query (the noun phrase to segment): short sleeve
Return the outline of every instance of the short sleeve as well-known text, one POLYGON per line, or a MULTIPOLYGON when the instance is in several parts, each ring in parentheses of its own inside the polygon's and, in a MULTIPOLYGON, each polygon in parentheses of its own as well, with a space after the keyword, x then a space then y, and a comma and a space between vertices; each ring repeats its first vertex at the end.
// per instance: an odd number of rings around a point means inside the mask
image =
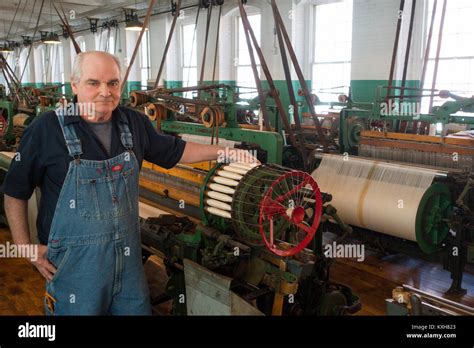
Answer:
POLYGON ((186 142, 179 138, 168 135, 161 134, 156 131, 148 118, 144 116, 145 128, 146 134, 148 138, 144 154, 144 159, 166 169, 169 169, 175 166, 181 159, 186 146, 186 142))
POLYGON ((21 140, 18 150, 12 160, 3 185, 3 193, 7 195, 18 199, 27 200, 30 198, 36 186, 38 186, 44 173, 44 168, 41 167, 40 160, 41 149, 37 137, 34 133, 35 127, 30 126, 26 128, 21 140))

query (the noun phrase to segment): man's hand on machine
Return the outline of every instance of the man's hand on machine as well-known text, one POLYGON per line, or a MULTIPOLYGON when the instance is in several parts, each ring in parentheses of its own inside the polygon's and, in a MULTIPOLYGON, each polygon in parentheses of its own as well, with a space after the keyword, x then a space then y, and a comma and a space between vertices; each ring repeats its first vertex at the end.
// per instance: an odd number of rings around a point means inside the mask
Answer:
MULTIPOLYGON (((224 162, 231 163, 236 162, 249 164, 255 166, 260 165, 261 163, 257 158, 248 151, 247 150, 231 148, 225 148, 226 154, 224 162)), ((218 162, 220 162, 219 159, 218 157, 218 162)))
POLYGON ((190 142, 187 142, 185 149, 180 161, 182 163, 195 163, 207 161, 217 160, 217 162, 222 163, 237 162, 257 165, 261 164, 255 156, 246 150, 232 148, 212 145, 207 145, 190 142))

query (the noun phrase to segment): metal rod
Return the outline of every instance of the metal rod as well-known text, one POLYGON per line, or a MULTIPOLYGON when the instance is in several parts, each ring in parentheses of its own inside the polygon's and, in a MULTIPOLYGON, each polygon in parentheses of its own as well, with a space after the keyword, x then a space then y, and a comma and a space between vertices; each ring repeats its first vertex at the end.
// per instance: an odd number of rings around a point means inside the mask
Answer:
MULTIPOLYGON (((202 62, 200 75, 199 84, 200 85, 204 84, 203 83, 205 68, 207 51, 208 41, 209 36, 210 24, 212 16, 212 5, 210 5, 207 12, 206 32, 204 46, 202 62)), ((200 92, 199 95, 199 99, 201 95, 201 93, 200 92)))
MULTIPOLYGON (((403 97, 406 99, 421 98, 426 97, 437 96, 440 94, 438 93, 434 93, 430 94, 414 94, 407 96, 403 97)), ((391 95, 386 97, 386 98, 391 99, 398 99, 402 97, 399 95, 391 95)))
MULTIPOLYGON (((402 84, 401 82, 402 87, 405 87, 410 54, 411 48, 412 37, 413 31, 414 19, 416 8, 416 0, 412 0, 411 16, 410 17, 409 29, 405 54, 405 59, 404 63, 402 79, 402 84)), ((401 89, 401 100, 403 100, 405 89, 401 89)))
POLYGON ((316 113, 311 97, 308 86, 302 72, 301 68, 299 64, 289 36, 284 26, 283 21, 275 1, 272 0, 272 9, 274 14, 275 22, 278 23, 284 38, 291 58, 297 75, 302 89, 303 89, 306 101, 313 119, 319 139, 322 144, 324 148, 325 152, 328 151, 328 145, 323 133, 321 125, 317 117, 316 113))
POLYGON ((219 46, 220 32, 221 21, 222 11, 222 5, 221 5, 219 10, 218 19, 217 31, 216 38, 216 43, 214 60, 213 73, 212 81, 213 85, 215 83, 215 79, 217 63, 219 46))
MULTIPOLYGON (((438 69, 439 63, 439 59, 442 42, 442 38, 444 25, 446 10, 447 4, 447 0, 444 0, 443 5, 443 10, 442 8, 440 27, 439 31, 438 44, 436 53, 434 71, 432 83, 432 89, 435 89, 437 78, 438 69)), ((429 113, 432 113, 434 99, 433 96, 430 100, 429 109, 429 113)))
POLYGON ((156 89, 159 83, 166 59, 169 48, 171 44, 171 42, 174 32, 177 20, 179 16, 181 8, 182 0, 178 0, 177 6, 175 12, 172 24, 168 38, 165 48, 165 50, 162 59, 157 77, 154 85, 154 89, 156 89))
POLYGON ((174 93, 192 91, 201 90, 205 90, 223 88, 227 87, 227 85, 223 84, 216 84, 214 85, 193 86, 168 89, 159 89, 161 88, 151 90, 143 91, 141 91, 141 93, 148 94, 152 94, 157 92, 160 93, 174 93))
MULTIPOLYGON (((400 36, 401 27, 403 16, 405 1, 406 0, 401 0, 399 9, 398 16, 396 31, 392 55, 392 59, 390 69, 389 77, 389 81, 388 86, 392 86, 395 68, 397 52, 398 52, 398 48, 400 36)), ((387 95, 390 95, 391 91, 391 87, 387 90, 387 95)))
POLYGON ((415 87, 411 87, 391 86, 382 86, 382 88, 400 89, 400 90, 404 89, 405 90, 409 90, 426 91, 439 91, 436 89, 424 89, 415 87))
POLYGON ((248 30, 247 29, 247 24, 244 18, 246 18, 246 14, 242 4, 241 0, 237 0, 242 20, 242 24, 244 29, 245 36, 251 62, 252 71, 254 76, 259 98, 261 111, 263 116, 266 131, 271 131, 271 126, 269 123, 268 112, 266 108, 266 99, 263 92, 261 79, 260 81, 255 58, 248 30))
POLYGON ((80 47, 76 41, 73 33, 68 22, 67 17, 62 6, 62 3, 60 3, 62 14, 63 12, 64 18, 63 20, 63 18, 56 7, 54 3, 53 2, 53 6, 57 14, 64 26, 68 34, 72 41, 74 47, 77 55, 78 54, 82 52, 81 51, 80 47))
MULTIPOLYGON (((11 84, 13 84, 13 88, 9 83, 9 88, 12 94, 17 98, 19 104, 20 101, 19 96, 19 94, 20 94, 27 100, 30 105, 32 101, 26 92, 24 90, 21 85, 21 82, 17 79, 13 70, 8 63, 6 59, 2 54, 1 56, 3 63, 4 69, 2 69, 3 72, 7 74, 11 84)), ((8 82, 6 75, 5 77, 7 84, 8 82)))
POLYGON ((151 0, 148 9, 143 25, 136 43, 129 65, 125 74, 121 88, 121 94, 122 94, 126 82, 128 78, 129 74, 134 62, 140 46, 142 38, 148 24, 151 13, 155 4, 155 0, 151 0))
MULTIPOLYGON (((22 73, 20 77, 20 81, 21 81, 28 65, 27 63, 29 59, 33 46, 33 44, 31 44, 29 48, 28 53, 26 60, 25 65, 23 69, 22 73)), ((44 2, 44 0, 42 0, 42 1, 39 13, 36 24, 35 29, 33 36, 36 34, 39 24, 39 20, 40 20, 43 8, 44 2)), ((18 90, 15 90, 15 94, 19 92, 17 91, 20 89, 16 89, 18 90)), ((17 87, 19 88, 21 87, 17 87)))
POLYGON ((403 284, 403 288, 409 291, 413 292, 433 301, 437 302, 455 311, 461 312, 466 315, 474 315, 474 308, 466 306, 460 303, 455 302, 448 299, 439 297, 428 293, 419 289, 413 287, 409 285, 403 284))
POLYGON ((431 47, 432 35, 433 33, 436 14, 437 6, 437 1, 439 0, 434 0, 432 12, 431 21, 427 42, 424 58, 422 73, 420 83, 420 89, 423 90, 425 81, 426 73, 429 57, 431 47))
POLYGON ((282 103, 270 72, 265 59, 261 50, 259 46, 253 30, 250 25, 247 15, 240 0, 238 0, 239 5, 241 12, 243 23, 247 33, 249 34, 259 58, 261 65, 263 71, 265 75, 271 91, 273 97, 277 105, 277 108, 280 114, 280 117, 284 125, 289 137, 290 141, 295 148, 298 148, 297 143, 288 121, 285 110, 282 103))
POLYGON ((176 96, 172 96, 165 94, 156 94, 155 97, 161 99, 177 101, 196 105, 209 106, 217 106, 224 105, 226 104, 219 103, 215 103, 211 105, 210 102, 193 99, 189 99, 181 97, 176 96))
POLYGON ((301 125, 299 117, 298 105, 295 96, 295 92, 293 87, 290 68, 289 66, 284 43, 280 26, 276 24, 276 29, 279 43, 281 56, 287 85, 291 104, 292 104, 293 108, 296 131, 299 143, 299 148, 302 156, 304 168, 306 171, 307 167, 307 151, 304 145, 305 141, 304 137, 301 130, 301 125))

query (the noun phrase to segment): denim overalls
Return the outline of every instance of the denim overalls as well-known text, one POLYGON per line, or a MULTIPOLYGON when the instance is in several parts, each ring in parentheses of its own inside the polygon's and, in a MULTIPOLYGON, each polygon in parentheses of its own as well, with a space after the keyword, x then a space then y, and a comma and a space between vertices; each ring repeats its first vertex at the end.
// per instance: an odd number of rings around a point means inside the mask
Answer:
POLYGON ((58 201, 52 223, 48 243, 48 259, 58 268, 51 282, 46 283, 45 307, 47 315, 151 315, 148 287, 142 263, 138 207, 138 183, 139 165, 133 151, 132 135, 127 124, 119 123, 121 141, 127 151, 113 158, 102 161, 96 161, 79 159, 82 153, 81 142, 77 137, 73 125, 64 125, 64 115, 57 111, 58 120, 64 135, 69 154, 72 158, 58 201))

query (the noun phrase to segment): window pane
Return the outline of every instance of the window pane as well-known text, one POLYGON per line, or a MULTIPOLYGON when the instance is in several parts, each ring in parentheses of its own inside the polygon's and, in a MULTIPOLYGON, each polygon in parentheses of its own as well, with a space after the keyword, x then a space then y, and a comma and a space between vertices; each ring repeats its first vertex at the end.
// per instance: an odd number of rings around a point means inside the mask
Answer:
POLYGON ((150 74, 149 53, 149 35, 147 31, 146 31, 142 37, 142 41, 141 39, 139 54, 140 52, 140 60, 141 82, 141 89, 145 90, 147 85, 150 78, 150 74))
POLYGON ((325 102, 336 101, 339 93, 347 93, 347 89, 342 86, 350 86, 352 36, 352 0, 346 0, 340 2, 324 4, 315 6, 314 15, 315 22, 314 27, 315 34, 314 49, 314 57, 312 81, 313 92, 319 96, 320 100, 325 102), (328 90, 324 93, 321 89, 333 89, 332 91, 328 90))
POLYGON ((141 88, 142 90, 146 90, 147 89, 148 77, 148 69, 144 68, 142 68, 141 71, 141 88))
MULTIPOLYGON (((249 89, 244 88, 240 90, 243 98, 253 98, 259 95, 256 90, 256 86, 253 71, 251 66, 239 66, 237 70, 237 79, 239 87, 249 87, 249 89)), ((258 67, 258 71, 260 71, 260 67, 258 67)))
MULTIPOLYGON (((249 87, 256 88, 253 72, 251 66, 251 61, 248 49, 248 47, 244 30, 241 17, 237 17, 238 23, 238 36, 237 59, 236 63, 237 67, 236 73, 238 86, 249 87)), ((261 15, 259 14, 248 16, 249 21, 259 45, 260 47, 261 41, 260 37, 261 35, 261 15)), ((257 95, 256 91, 248 90, 243 90, 240 92, 252 92, 243 96, 245 97, 253 97, 257 95)), ((255 58, 258 69, 260 72, 260 62, 256 53, 254 53, 255 58)))
POLYGON ((195 35, 195 24, 191 24, 182 26, 182 39, 183 67, 193 67, 197 66, 196 40, 195 35))
POLYGON ((352 0, 347 0, 342 2, 317 5, 315 12, 315 29, 314 62, 320 62, 345 61, 351 61, 352 21, 352 0), (330 30, 330 35, 327 34, 330 30))
MULTIPOLYGON (((242 22, 241 17, 237 18, 239 24, 238 39, 239 39, 237 56, 238 60, 238 65, 250 65, 251 63, 246 37, 243 26, 242 22)), ((248 16, 249 21, 259 45, 260 47, 261 41, 261 15, 257 14, 259 15, 254 15, 248 16)), ((254 54, 257 64, 260 64, 257 54, 254 54)))
POLYGON ((146 33, 142 36, 142 40, 140 46, 140 54, 141 66, 142 68, 149 67, 149 39, 148 32, 144 32, 146 33))
MULTIPOLYGON (((470 0, 458 0, 454 1, 448 1, 446 10, 439 63, 435 88, 439 90, 448 90, 455 94, 467 97, 474 95, 474 45, 466 43, 474 42, 474 30, 470 22, 474 14, 474 1, 470 0)), ((436 53, 439 34, 439 29, 443 2, 438 2, 430 53, 430 59, 428 63, 424 88, 431 89, 433 78, 436 53)), ((433 0, 429 0, 425 19, 426 23, 425 45, 427 40, 433 7, 433 0)), ((425 113, 429 111, 429 106, 430 98, 422 98, 422 107, 421 112, 425 113)), ((448 101, 435 96, 433 106, 438 106, 448 101)))
POLYGON ((351 63, 333 63, 329 64, 313 64, 313 79, 312 84, 313 88, 313 92, 317 94, 321 101, 325 102, 336 101, 338 96, 338 92, 346 92, 347 88, 339 88, 332 90, 326 90, 326 92, 332 92, 336 94, 324 93, 320 91, 323 89, 333 88, 337 87, 348 86, 350 81, 351 63))
POLYGON ((114 37, 113 36, 112 34, 109 38, 108 45, 108 52, 112 54, 116 53, 115 52, 115 41, 116 41, 114 37))
MULTIPOLYGON (((188 25, 182 25, 182 69, 183 74, 182 78, 184 87, 193 86, 197 86, 197 55, 195 31, 195 24, 190 24, 188 25)), ((187 98, 192 98, 192 93, 188 92, 183 95, 187 98)))
MULTIPOLYGON (((183 87, 196 86, 198 82, 197 81, 197 70, 196 66, 191 68, 183 68, 183 87)), ((183 97, 191 99, 193 98, 193 93, 191 92, 185 92, 183 97)))
MULTIPOLYGON (((455 1, 448 1, 447 5, 443 30, 442 44, 440 53, 440 57, 451 57, 474 56, 474 45, 468 43, 474 42, 474 32, 471 21, 474 15, 474 1, 470 0, 457 0, 455 1)), ((442 3, 438 2, 434 28, 430 52, 430 57, 433 58, 436 56, 436 51, 439 34, 440 20, 441 22, 442 3)), ((431 22, 431 18, 433 6, 433 0, 430 0, 428 4, 428 13, 426 18, 427 22, 427 32, 431 22)))
MULTIPOLYGON (((435 89, 442 90, 448 90, 455 94, 467 97, 471 97, 474 93, 474 59, 449 59, 447 60, 440 60, 438 68, 437 81, 435 85, 435 89)), ((432 85, 435 61, 431 59, 428 63, 424 89, 431 89, 432 85)), ((422 103, 422 112, 428 112, 429 108, 429 102, 430 98, 423 98, 422 103)), ((434 106, 438 106, 447 101, 436 96, 434 99, 434 106)))

